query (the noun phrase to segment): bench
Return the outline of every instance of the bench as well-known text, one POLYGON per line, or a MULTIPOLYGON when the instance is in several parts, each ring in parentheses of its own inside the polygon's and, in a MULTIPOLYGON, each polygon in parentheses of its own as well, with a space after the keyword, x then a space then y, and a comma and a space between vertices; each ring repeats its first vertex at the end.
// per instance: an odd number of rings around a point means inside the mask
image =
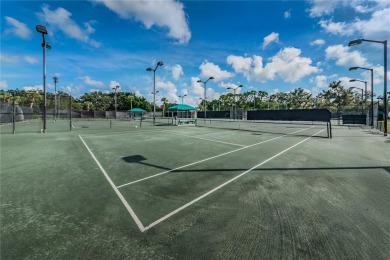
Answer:
POLYGON ((186 124, 196 124, 196 119, 179 119, 178 122, 179 125, 186 124))

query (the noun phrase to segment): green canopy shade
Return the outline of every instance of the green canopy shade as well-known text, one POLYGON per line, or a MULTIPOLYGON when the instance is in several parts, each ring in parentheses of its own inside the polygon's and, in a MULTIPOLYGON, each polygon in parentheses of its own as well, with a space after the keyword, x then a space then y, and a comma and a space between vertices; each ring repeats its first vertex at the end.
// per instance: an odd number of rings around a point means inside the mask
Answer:
POLYGON ((137 113, 141 113, 148 112, 146 110, 139 108, 134 108, 130 110, 127 111, 130 112, 137 113))
POLYGON ((173 110, 186 111, 197 110, 196 108, 189 105, 183 104, 180 104, 173 106, 167 109, 169 110, 173 110))

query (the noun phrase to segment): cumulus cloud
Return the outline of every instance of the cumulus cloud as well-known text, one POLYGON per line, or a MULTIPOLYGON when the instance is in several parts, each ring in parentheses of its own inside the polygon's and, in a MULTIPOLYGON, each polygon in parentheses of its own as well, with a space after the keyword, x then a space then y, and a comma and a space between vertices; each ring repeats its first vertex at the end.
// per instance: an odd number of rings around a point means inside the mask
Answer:
POLYGON ((206 79, 213 76, 215 81, 219 81, 224 80, 230 78, 234 76, 234 74, 224 70, 221 70, 221 68, 219 66, 207 61, 207 60, 200 65, 199 69, 201 70, 201 74, 200 75, 201 77, 206 79))
MULTIPOLYGON (((159 79, 158 79, 156 83, 156 87, 161 93, 164 92, 163 96, 168 99, 168 101, 173 103, 174 102, 176 101, 179 102, 179 98, 177 94, 177 89, 176 85, 172 82, 170 81, 166 81, 159 79)), ((156 104, 160 104, 161 102, 161 98, 159 98, 156 100, 156 104)))
POLYGON ((32 35, 32 31, 27 27, 27 25, 11 17, 7 16, 5 16, 6 22, 10 27, 5 30, 5 34, 12 34, 17 36, 25 40, 30 39, 32 35))
POLYGON ((240 73, 246 76, 249 81, 251 79, 263 82, 270 80, 274 80, 277 75, 286 82, 294 83, 295 82, 306 76, 319 71, 318 67, 311 66, 312 62, 310 58, 302 57, 300 55, 302 50, 290 47, 282 50, 272 57, 268 63, 264 64, 263 57, 255 55, 253 57, 247 58, 236 56, 230 56, 228 63, 234 67, 236 73, 240 73))
POLYGON ((310 0, 308 1, 311 5, 311 7, 307 10, 310 14, 310 17, 314 18, 315 17, 322 17, 320 16, 331 14, 339 3, 342 1, 338 0, 310 0))
POLYGON ((334 59, 336 60, 336 64, 342 66, 364 66, 367 62, 366 58, 362 56, 361 52, 354 50, 356 51, 350 51, 350 48, 342 46, 343 45, 332 45, 334 46, 329 46, 325 51, 327 60, 328 59, 334 59))
POLYGON ((311 44, 309 45, 313 45, 311 46, 315 45, 319 45, 320 46, 325 44, 325 41, 322 39, 318 39, 309 43, 311 44))
POLYGON ((94 31, 91 25, 92 22, 84 24, 85 28, 80 27, 76 22, 71 19, 72 13, 61 7, 60 7, 55 10, 50 10, 49 6, 45 5, 42 8, 42 12, 37 14, 40 19, 41 19, 52 27, 48 30, 51 34, 50 30, 59 30, 61 31, 70 38, 75 39, 84 43, 86 43, 96 48, 101 46, 101 43, 94 40, 90 38, 90 33, 91 35, 94 31))
POLYGON ((319 23, 324 30, 332 34, 344 35, 348 36, 353 34, 354 33, 354 29, 347 23, 343 22, 336 22, 336 23, 331 20, 321 20, 319 23))
MULTIPOLYGON (((104 87, 104 83, 100 81, 93 80, 92 78, 88 76, 83 76, 85 77, 80 77, 84 82, 85 83, 88 85, 99 87, 104 87)), ((110 81, 113 82, 114 82, 118 85, 120 84, 114 81, 110 81)), ((112 87, 115 87, 116 86, 115 83, 112 87)), ((111 87, 111 85, 109 86, 111 87)))
POLYGON ((172 76, 174 80, 178 80, 180 77, 180 76, 184 75, 183 69, 181 65, 177 64, 175 65, 171 68, 172 74, 172 76))
POLYGON ((185 12, 184 11, 184 5, 178 1, 174 0, 156 1, 144 1, 140 0, 124 1, 100 0, 95 0, 95 2, 101 3, 124 19, 134 19, 144 24, 144 25, 148 30, 153 26, 155 26, 168 29, 168 36, 172 38, 177 39, 180 44, 184 44, 188 43, 191 37, 191 32, 189 28, 185 12))
POLYGON ((311 79, 310 82, 316 84, 314 85, 318 88, 323 88, 328 86, 327 81, 327 77, 324 75, 320 75, 316 76, 317 77, 311 79))
POLYGON ((0 89, 5 89, 9 86, 8 85, 6 80, 2 80, 0 83, 0 89))
POLYGON ((110 81, 109 85, 110 89, 112 89, 116 87, 117 86, 119 86, 119 90, 118 88, 117 91, 120 91, 120 84, 116 81, 110 81))
POLYGON ((274 32, 272 32, 272 33, 265 37, 263 43, 262 48, 265 49, 270 43, 274 42, 278 42, 279 40, 279 34, 274 32))
POLYGON ((0 53, 0 61, 6 63, 18 63, 20 60, 19 56, 15 55, 9 55, 0 53))
POLYGON ((245 76, 249 76, 249 74, 248 74, 250 70, 252 62, 252 58, 250 57, 246 57, 230 55, 227 58, 227 63, 232 66, 235 72, 243 74, 245 76))
POLYGON ((43 85, 37 85, 33 86, 25 86, 24 85, 23 90, 28 91, 34 91, 43 90, 43 85))

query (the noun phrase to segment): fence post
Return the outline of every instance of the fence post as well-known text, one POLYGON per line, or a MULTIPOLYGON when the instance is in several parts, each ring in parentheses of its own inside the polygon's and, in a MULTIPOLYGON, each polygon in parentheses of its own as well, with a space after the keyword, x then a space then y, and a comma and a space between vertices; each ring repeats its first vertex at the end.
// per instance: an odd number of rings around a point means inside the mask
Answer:
POLYGON ((15 118, 15 111, 16 113, 15 108, 15 91, 13 91, 13 113, 12 117, 13 127, 13 134, 15 134, 15 123, 16 125, 15 118))

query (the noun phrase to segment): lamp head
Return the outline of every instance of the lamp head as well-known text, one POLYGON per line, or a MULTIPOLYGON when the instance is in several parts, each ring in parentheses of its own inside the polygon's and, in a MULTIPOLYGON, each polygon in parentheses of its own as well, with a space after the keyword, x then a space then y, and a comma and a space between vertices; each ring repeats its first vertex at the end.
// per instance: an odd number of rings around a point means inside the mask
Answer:
POLYGON ((157 64, 157 66, 163 66, 164 64, 164 62, 163 61, 159 61, 157 64))
POLYGON ((199 80, 196 81, 199 83, 203 82, 199 79, 199 80))
POLYGON ((349 82, 355 82, 357 80, 355 79, 350 79, 349 82))
POLYGON ((209 80, 213 80, 215 78, 211 76, 210 78, 209 76, 209 80))
POLYGON ((44 34, 47 34, 47 30, 46 27, 45 27, 41 25, 36 25, 36 28, 37 32, 44 34))
POLYGON ((145 69, 147 70, 145 71, 153 71, 153 69, 149 67, 145 69))
POLYGON ((42 43, 42 47, 44 47, 48 49, 51 49, 51 47, 50 43, 46 42, 44 43, 42 43))
POLYGON ((350 41, 348 45, 349 47, 352 46, 358 45, 362 43, 363 39, 359 39, 351 41, 350 41))
POLYGON ((234 89, 231 87, 227 87, 227 89, 234 89))
POLYGON ((350 66, 349 71, 356 70, 360 67, 351 67, 350 66))
POLYGON ((242 88, 243 86, 244 85, 239 85, 238 88, 242 88))

